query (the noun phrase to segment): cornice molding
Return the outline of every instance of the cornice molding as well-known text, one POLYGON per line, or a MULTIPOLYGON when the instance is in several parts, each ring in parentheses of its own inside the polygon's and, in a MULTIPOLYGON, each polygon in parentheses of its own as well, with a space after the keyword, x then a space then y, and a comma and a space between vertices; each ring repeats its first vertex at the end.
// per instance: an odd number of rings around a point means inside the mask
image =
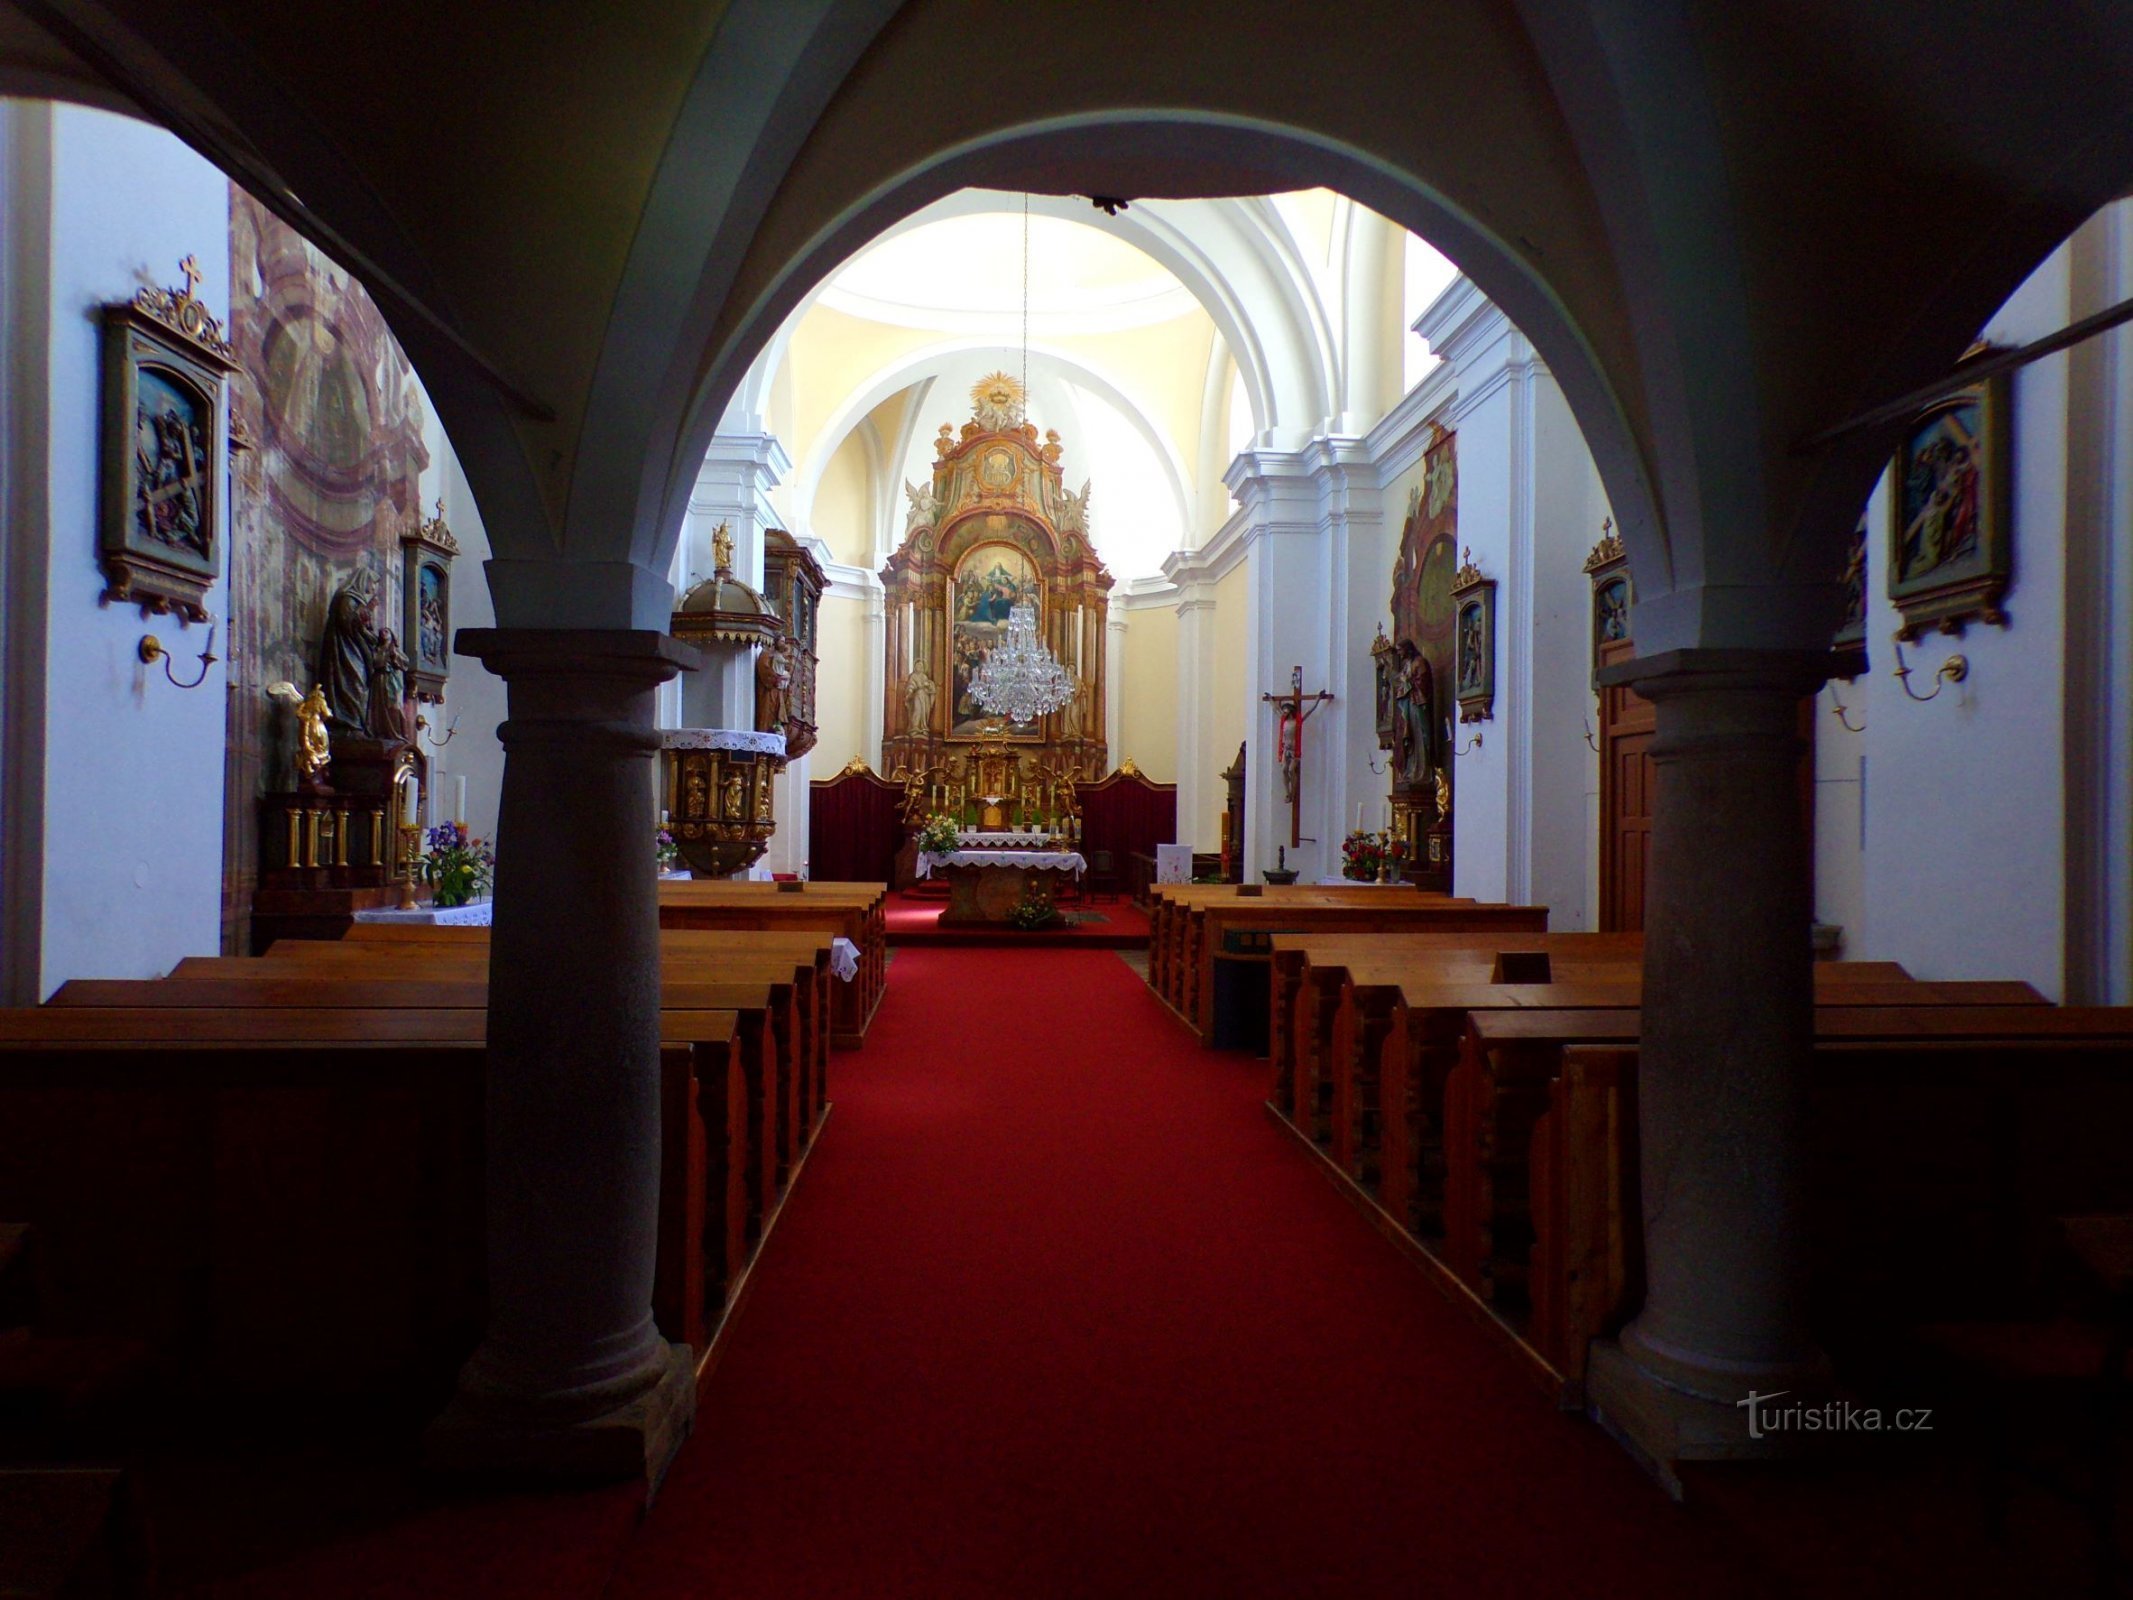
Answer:
POLYGON ((1391 482, 1420 463, 1431 441, 1431 424, 1448 427, 1447 415, 1458 394, 1457 368, 1441 357, 1435 367, 1365 436, 1366 447, 1377 468, 1380 485, 1391 482))
POLYGON ((708 480, 719 481, 741 469, 769 477, 769 487, 782 482, 791 474, 793 462, 779 439, 772 433, 716 435, 707 448, 696 479, 700 489, 708 480))

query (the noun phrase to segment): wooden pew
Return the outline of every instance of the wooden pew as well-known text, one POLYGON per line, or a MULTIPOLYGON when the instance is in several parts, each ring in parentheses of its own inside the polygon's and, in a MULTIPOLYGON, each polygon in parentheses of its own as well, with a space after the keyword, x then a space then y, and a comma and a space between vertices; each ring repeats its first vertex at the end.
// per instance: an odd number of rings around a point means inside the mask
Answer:
MULTIPOLYGON (((839 982, 830 972, 832 933, 811 931, 663 930, 661 937, 663 961, 728 959, 736 963, 730 972, 709 974, 743 979, 774 976, 768 958, 774 954, 790 954, 811 960, 815 971, 812 992, 802 995, 798 1010, 805 1058, 813 1065, 800 1087, 796 1125, 811 1133, 826 1106, 833 989, 839 982)), ((356 924, 343 941, 278 940, 266 954, 291 958, 360 961, 362 952, 382 952, 411 960, 424 959, 441 949, 486 951, 490 930, 483 927, 443 927, 390 924, 356 924), (324 956, 322 952, 338 950, 339 956, 324 956)))
MULTIPOLYGON (((2133 1207, 2133 1171, 2123 1159, 2123 1131, 2133 1117, 2133 1010, 2121 1008, 1984 1008, 1932 1013, 1913 1008, 1818 1013, 1810 1123, 1815 1163, 1809 1224, 1817 1267, 1818 1334, 1835 1355, 1869 1357, 1913 1323, 2022 1315, 2036 1286, 2046 1218, 2133 1207)), ((1589 1345, 1633 1317, 1643 1295, 1635 1043, 1562 1043, 1547 1108, 1531 1136, 1530 1346, 1561 1379, 1567 1403, 1580 1403, 1589 1345)), ((1563 1034, 1593 1031, 1570 1021, 1563 1034)))
MULTIPOLYGON (((1335 1056, 1336 1064, 1356 1064, 1364 1078, 1347 1096, 1352 1115, 1361 1119, 1352 1169, 1368 1170, 1373 1152, 1379 1199, 1385 1210, 1418 1239, 1441 1239, 1445 1233, 1447 1095, 1462 1049, 1466 1018, 1457 1009, 1409 1006, 1405 982, 1355 990, 1342 995, 1344 1037, 1335 1056)), ((1868 1002, 1891 985, 1909 982, 1894 963, 1818 963, 1814 969, 1817 996, 1827 999, 1841 989, 1868 1002)), ((1632 1008, 1641 1004, 1641 972, 1613 977, 1603 1009, 1632 1008)), ((2013 989, 1950 991, 1975 1003, 2025 1003, 2038 999, 2026 986, 2013 989)), ((1305 1127, 1317 1138, 1331 1142, 1331 1089, 1321 1095, 1324 1113, 1305 1127)), ((1533 1000, 1560 1009, 1564 999, 1535 994, 1533 1000)), ((1502 1000, 1488 1010, 1514 1009, 1502 1000)))
POLYGON ((1166 937, 1170 940, 1167 998, 1207 1044, 1257 1046, 1269 1003, 1263 995, 1254 1002, 1249 992, 1253 979, 1266 979, 1273 935, 1286 932, 1460 931, 1495 934, 1543 932, 1546 908, 1479 904, 1415 891, 1365 889, 1276 892, 1272 885, 1265 896, 1239 898, 1232 887, 1227 897, 1172 895, 1166 937))
POLYGON ((1194 1015, 1200 940, 1197 924, 1209 907, 1243 902, 1292 908, 1401 907, 1426 901, 1438 905, 1473 905, 1471 900, 1416 891, 1360 885, 1345 886, 1192 884, 1161 886, 1154 890, 1150 908, 1150 981, 1160 997, 1188 1020, 1194 1015))
MULTIPOLYGON (((703 1348, 724 1309, 729 1289, 746 1261, 750 1217, 747 1094, 742 1041, 751 1031, 760 1038, 764 1023, 719 1003, 734 996, 759 1005, 761 992, 730 984, 670 987, 661 1016, 660 1094, 663 1142, 654 1314, 668 1338, 703 1348)), ((173 1036, 219 1030, 231 1012, 262 1012, 249 1031, 299 1034, 305 1039, 446 1031, 456 1039, 476 1040, 485 1032, 486 983, 481 980, 311 976, 280 978, 73 982, 64 986, 44 1011, 13 1014, 17 1031, 47 1041, 151 1033, 154 1040, 133 1046, 150 1053, 173 1036), (326 1014, 335 1014, 335 1025, 320 1026, 326 1014)), ((272 965, 237 959, 233 966, 272 965)))
MULTIPOLYGON (((663 972, 667 980, 797 982, 793 1021, 798 1035, 795 1053, 806 1069, 789 1083, 781 1072, 780 1084, 787 1091, 785 1124, 803 1144, 818 1124, 826 1102, 831 978, 828 935, 682 931, 662 934, 663 972)), ((487 930, 479 928, 423 929, 414 936, 362 941, 277 940, 264 958, 347 971, 392 962, 435 973, 455 957, 477 971, 486 971, 487 930), (458 936, 442 940, 428 937, 436 932, 458 936)), ((215 964, 237 958, 200 958, 181 961, 172 976, 205 976, 232 970, 215 964)))
POLYGON ((663 881, 660 885, 660 921, 662 930, 826 931, 851 940, 859 951, 859 975, 851 985, 838 984, 833 1000, 832 1043, 840 1048, 859 1048, 885 990, 887 962, 886 921, 887 885, 808 882, 799 892, 788 892, 775 883, 716 881, 663 881))
MULTIPOLYGON (((1456 1061, 1443 1087, 1443 1255, 1447 1265, 1485 1300, 1524 1299, 1531 1236, 1529 1163, 1534 1124, 1547 1108, 1550 1086, 1560 1070, 1561 1045, 1548 1038, 1551 1028, 1584 1024, 1542 1021, 1535 1027, 1505 1026, 1477 1010, 1466 1021, 1456 1061)), ((1888 1017, 1894 1008, 1934 1020, 1919 1027, 1938 1026, 1946 1015, 2045 1013, 2051 1009, 2029 984, 2005 982, 1883 984, 1824 980, 1817 974, 1817 1027, 1826 1032, 1847 1026, 1837 1019, 1849 1012, 1888 1017)), ((1623 1015, 1637 1017, 1641 985, 1618 990, 1623 1015)), ((1569 1018, 1591 1002, 1577 995, 1558 1008, 1569 1018)))
MULTIPOLYGON (((1468 967, 1487 961, 1492 982, 1497 955, 1540 951, 1578 962, 1642 960, 1642 933, 1535 933, 1497 939, 1461 932, 1370 932, 1358 933, 1316 932, 1272 934, 1269 939, 1269 1057, 1275 1068, 1274 1102, 1285 1112, 1293 1112, 1295 1052, 1301 1047, 1320 1060, 1331 1031, 1333 1013, 1348 966, 1355 962, 1378 963, 1407 958, 1441 960, 1468 967)), ((1468 981, 1469 972, 1447 973, 1446 981, 1468 981)), ((1565 972, 1565 978, 1590 976, 1565 972)))
MULTIPOLYGON (((775 957, 771 978, 708 983, 684 960, 663 964, 662 1008, 705 1002, 733 1011, 737 1018, 735 1052, 747 1086, 746 1192, 749 1200, 748 1238, 758 1237, 812 1132, 801 1090, 806 1073, 796 1009, 798 986, 790 963, 775 957)), ((217 994, 227 994, 231 985, 249 986, 302 1004, 307 990, 351 980, 366 987, 341 990, 356 1004, 362 995, 412 995, 438 983, 480 986, 457 989, 463 1003, 486 1007, 486 951, 478 946, 413 962, 390 954, 373 959, 324 941, 294 941, 297 950, 255 958, 187 958, 167 981, 175 985, 209 984, 217 994)), ((98 994, 64 985, 52 1003, 72 1004, 72 993, 98 994)), ((720 960, 714 970, 729 974, 735 964, 720 960)))

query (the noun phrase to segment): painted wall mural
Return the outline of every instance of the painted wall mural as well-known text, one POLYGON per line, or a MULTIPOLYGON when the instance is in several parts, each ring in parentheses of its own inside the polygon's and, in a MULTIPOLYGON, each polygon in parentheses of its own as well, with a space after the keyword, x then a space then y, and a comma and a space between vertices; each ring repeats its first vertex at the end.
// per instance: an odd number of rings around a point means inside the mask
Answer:
MULTIPOLYGON (((263 685, 281 678, 309 687, 330 599, 359 570, 370 571, 378 595, 401 595, 400 538, 421 521, 420 477, 429 462, 423 398, 411 366, 369 295, 350 275, 234 185, 230 190, 231 336, 239 371, 231 386, 232 428, 253 445, 234 459, 231 505, 230 677, 223 934, 225 950, 247 949, 249 908, 257 874, 259 796, 292 785, 291 719, 277 717, 263 685)), ((381 609, 381 620, 396 621, 397 604, 381 609)))

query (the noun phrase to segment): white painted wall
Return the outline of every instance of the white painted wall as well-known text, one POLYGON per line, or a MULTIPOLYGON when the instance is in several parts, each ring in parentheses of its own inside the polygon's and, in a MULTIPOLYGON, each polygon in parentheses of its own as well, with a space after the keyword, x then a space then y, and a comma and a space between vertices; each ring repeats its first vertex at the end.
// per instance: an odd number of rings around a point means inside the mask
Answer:
MULTIPOLYGON (((1888 486, 1885 479, 1869 506, 1869 642, 1874 672, 1844 697, 1862 722, 1864 838, 1857 939, 1847 939, 1847 952, 1862 959, 1898 959, 1921 979, 2021 978, 2057 999, 2063 991, 2065 754, 2063 712, 2068 365, 2062 354, 2023 368, 2013 381, 2012 486, 2015 573, 2006 628, 1972 626, 1960 641, 1932 635, 1905 649, 1917 689, 1929 689, 1934 669, 1953 651, 1968 657, 1971 675, 1927 705, 1911 702, 1891 677, 1896 612, 1886 597, 1888 486)), ((2060 250, 2041 267, 1984 330, 1993 342, 2018 344, 2054 332, 2069 318, 2068 252, 2060 250)))
MULTIPOLYGON (((43 109, 51 128, 48 366, 46 696, 43 785, 46 820, 41 967, 46 992, 71 976, 156 976, 187 954, 212 954, 219 948, 225 676, 218 663, 198 689, 181 692, 136 657, 140 637, 152 631, 172 650, 181 677, 196 672, 206 630, 97 603, 104 583, 97 561, 101 376, 99 307, 129 299, 145 282, 175 283, 178 259, 195 254, 206 275, 198 293, 218 316, 226 314, 228 291, 228 191, 225 179, 172 136, 145 124, 102 112, 58 105, 43 109)), ((227 573, 207 599, 217 619, 228 603, 227 573)))

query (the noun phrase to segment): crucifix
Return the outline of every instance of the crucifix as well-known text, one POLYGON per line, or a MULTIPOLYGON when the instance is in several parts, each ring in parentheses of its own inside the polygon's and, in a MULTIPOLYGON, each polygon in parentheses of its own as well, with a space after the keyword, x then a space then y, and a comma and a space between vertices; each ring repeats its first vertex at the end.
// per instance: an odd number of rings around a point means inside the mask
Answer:
POLYGON ((1309 716, 1335 696, 1323 690, 1306 696, 1302 689, 1302 669, 1299 665, 1292 668, 1291 688, 1284 694, 1262 693, 1262 701, 1277 706, 1277 753, 1285 796, 1291 808, 1291 848, 1300 846, 1300 804, 1303 727, 1309 716))

